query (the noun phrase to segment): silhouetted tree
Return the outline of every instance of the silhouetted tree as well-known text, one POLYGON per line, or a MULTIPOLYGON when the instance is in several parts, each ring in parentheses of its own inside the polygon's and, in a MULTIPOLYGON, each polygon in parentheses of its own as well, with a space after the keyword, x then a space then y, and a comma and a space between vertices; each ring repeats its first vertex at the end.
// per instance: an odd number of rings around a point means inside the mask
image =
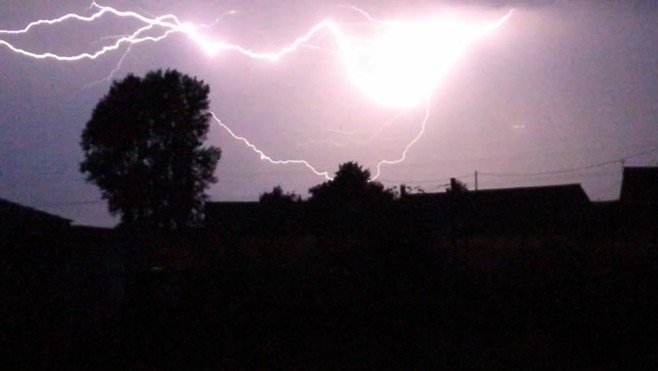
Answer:
POLYGON ((447 192, 456 193, 463 193, 468 192, 468 188, 466 184, 463 182, 455 178, 451 178, 450 181, 450 185, 448 189, 447 188, 447 192))
POLYGON ((86 180, 97 185, 108 202, 109 211, 114 215, 120 214, 122 225, 134 227, 158 227, 172 229, 195 225, 202 220, 206 189, 217 180, 213 172, 222 153, 214 146, 203 147, 203 143, 209 130, 209 86, 203 82, 174 70, 148 72, 143 78, 131 74, 119 81, 114 81, 108 93, 97 104, 82 134, 81 144, 85 157, 80 166, 80 171, 86 176, 86 180))
POLYGON ((281 186, 278 185, 273 188, 271 192, 266 192, 260 195, 259 202, 270 205, 274 205, 289 204, 301 201, 301 196, 293 192, 284 192, 281 186))
POLYGON ((273 188, 271 192, 266 192, 260 195, 259 201, 261 205, 260 209, 263 219, 260 226, 263 231, 270 234, 280 234, 295 233, 299 231, 299 221, 303 219, 302 212, 301 196, 293 192, 284 192, 281 186, 278 185, 273 188))
POLYGON ((333 180, 324 182, 309 189, 310 196, 309 202, 315 211, 315 215, 320 218, 322 224, 327 227, 338 227, 356 232, 366 224, 382 216, 382 213, 393 200, 395 194, 393 190, 384 187, 381 183, 371 180, 371 175, 369 169, 364 169, 357 162, 348 162, 340 165, 333 180))
POLYGON ((310 197, 310 202, 337 202, 343 204, 358 205, 366 203, 391 201, 394 197, 394 191, 386 188, 380 183, 375 181, 371 181, 371 175, 369 169, 363 169, 362 166, 355 162, 349 162, 339 165, 339 169, 332 180, 324 182, 309 189, 310 197))

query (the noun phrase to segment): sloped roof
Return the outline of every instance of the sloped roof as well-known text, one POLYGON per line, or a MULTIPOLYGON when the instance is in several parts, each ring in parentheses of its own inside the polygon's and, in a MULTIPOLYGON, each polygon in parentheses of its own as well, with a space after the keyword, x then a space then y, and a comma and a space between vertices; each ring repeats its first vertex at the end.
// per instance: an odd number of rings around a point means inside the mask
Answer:
POLYGON ((72 220, 65 218, 32 208, 0 198, 0 220, 2 225, 33 225, 37 224, 42 225, 71 225, 72 220))

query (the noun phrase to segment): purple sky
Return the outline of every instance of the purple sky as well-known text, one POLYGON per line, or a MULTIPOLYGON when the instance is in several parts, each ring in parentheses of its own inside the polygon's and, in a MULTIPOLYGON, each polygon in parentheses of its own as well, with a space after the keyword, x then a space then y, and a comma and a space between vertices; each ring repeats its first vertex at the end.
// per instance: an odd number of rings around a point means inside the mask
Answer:
MULTIPOLYGON (((473 172, 478 169, 480 189, 580 182, 593 200, 618 198, 621 175, 621 162, 583 168, 654 149, 658 144, 658 7, 646 1, 593 2, 589 1, 498 1, 497 7, 486 6, 486 1, 473 1, 465 13, 496 19, 513 6, 517 9, 511 19, 494 33, 470 48, 434 90, 426 131, 401 164, 384 166, 379 180, 390 187, 402 183, 436 192, 451 176, 460 176, 473 189, 473 172), (538 176, 530 174, 582 167, 575 171, 538 176)), ((417 134, 424 115, 424 106, 402 111, 375 104, 352 84, 339 57, 327 51, 305 48, 275 63, 252 60, 232 51, 209 58, 183 35, 174 35, 161 42, 133 46, 114 78, 159 68, 174 68, 204 80, 211 86, 212 109, 236 134, 244 136, 273 159, 305 159, 319 170, 333 173, 341 162, 353 160, 373 169, 380 160, 398 158, 407 143, 417 134), (388 123, 370 142, 362 143, 388 123)), ((114 225, 95 186, 85 183, 77 168, 82 157, 79 136, 97 101, 107 92, 109 84, 102 80, 117 66, 125 48, 93 61, 64 62, 37 60, 16 54, 0 44, 0 197, 73 219, 77 224, 114 225)), ((175 14, 183 21, 208 24, 225 11, 236 9, 239 13, 221 20, 208 34, 260 51, 271 51, 301 35, 326 16, 339 21, 353 21, 359 17, 334 2, 314 0, 281 1, 169 1, 108 1, 100 4, 150 15, 175 14)), ((305 195, 308 188, 324 180, 300 165, 271 165, 214 123, 208 141, 224 151, 216 172, 220 180, 209 192, 212 200, 256 200, 259 194, 278 185, 305 195)), ((75 23, 41 28, 22 36, 0 35, 0 39, 33 51, 73 54, 97 48, 103 37, 125 34, 140 25, 107 16, 94 25, 75 23)), ((39 18, 53 18, 71 12, 89 14, 87 1, 58 1, 56 5, 10 0, 1 6, 0 29, 18 29, 39 18)), ((397 2, 357 1, 352 3, 380 19, 409 19, 436 11, 438 2, 397 2)), ((625 161, 629 165, 657 165, 658 155, 655 151, 625 161)), ((331 47, 329 35, 314 40, 313 45, 331 47)))

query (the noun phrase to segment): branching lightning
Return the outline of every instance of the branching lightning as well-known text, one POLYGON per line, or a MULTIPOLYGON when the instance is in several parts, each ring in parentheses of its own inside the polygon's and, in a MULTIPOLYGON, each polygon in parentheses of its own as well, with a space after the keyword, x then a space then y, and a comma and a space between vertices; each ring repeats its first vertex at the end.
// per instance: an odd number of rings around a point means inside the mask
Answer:
MULTIPOLYGON (((33 21, 21 29, 9 30, 0 30, 0 45, 20 55, 35 59, 47 59, 64 62, 71 62, 98 59, 109 53, 125 48, 116 68, 110 72, 106 80, 111 79, 135 45, 148 42, 159 42, 174 34, 184 35, 210 57, 226 52, 235 52, 251 59, 275 62, 303 47, 334 52, 342 61, 348 75, 355 86, 376 103, 403 109, 415 107, 425 102, 425 113, 419 132, 404 148, 399 158, 392 160, 382 160, 377 164, 373 179, 379 177, 383 165, 397 164, 405 160, 409 150, 423 136, 430 114, 430 96, 438 83, 467 47, 508 21, 512 11, 493 22, 469 22, 452 18, 431 19, 416 21, 380 20, 374 18, 364 10, 351 6, 346 6, 364 19, 359 27, 367 26, 368 32, 357 35, 350 32, 355 23, 339 23, 327 18, 315 24, 308 31, 277 50, 269 52, 254 51, 235 43, 225 42, 203 33, 210 25, 183 22, 173 14, 158 16, 148 16, 132 11, 123 11, 94 2, 89 6, 90 15, 71 13, 56 18, 33 21), (128 19, 138 22, 141 26, 126 35, 104 37, 97 49, 75 54, 64 55, 51 51, 40 52, 21 47, 7 40, 27 34, 40 27, 52 27, 70 21, 92 23, 106 16, 128 19), (321 35, 331 35, 335 44, 330 48, 311 44, 312 40, 321 35)), ((327 172, 318 170, 305 160, 275 160, 260 150, 246 138, 238 136, 212 112, 213 119, 235 139, 243 143, 259 155, 261 159, 273 164, 301 164, 318 176, 331 179, 327 172)), ((234 15, 237 11, 230 11, 221 15, 215 22, 226 16, 234 15)))
POLYGON ((328 180, 332 179, 326 171, 322 172, 318 170, 314 167, 308 162, 304 160, 296 160, 292 159, 286 160, 275 160, 268 156, 262 151, 259 149, 247 139, 236 134, 216 116, 214 112, 211 113, 212 117, 217 123, 221 127, 225 129, 233 138, 243 143, 260 156, 260 160, 266 160, 272 164, 277 165, 299 164, 303 165, 313 172, 315 175, 323 177, 328 180))
POLYGON ((421 127, 417 135, 406 145, 401 154, 399 158, 394 160, 381 160, 376 166, 376 170, 372 178, 374 180, 378 178, 381 174, 381 167, 384 165, 390 165, 397 164, 402 162, 406 159, 407 153, 412 146, 421 138, 425 130, 427 122, 429 118, 430 114, 430 97, 428 97, 425 108, 425 114, 424 118, 421 123, 421 127))

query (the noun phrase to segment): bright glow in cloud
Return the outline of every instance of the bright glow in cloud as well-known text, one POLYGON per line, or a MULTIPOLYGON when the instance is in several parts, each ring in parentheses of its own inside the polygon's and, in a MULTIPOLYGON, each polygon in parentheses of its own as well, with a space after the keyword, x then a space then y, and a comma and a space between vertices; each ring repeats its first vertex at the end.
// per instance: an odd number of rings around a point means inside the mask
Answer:
POLYGON ((508 18, 511 12, 495 23, 479 23, 463 21, 452 18, 437 18, 424 21, 408 22, 386 21, 380 28, 380 35, 365 44, 354 42, 347 38, 340 38, 343 58, 349 74, 355 84, 368 96, 373 100, 383 105, 403 108, 416 106, 428 98, 439 82, 468 47, 508 18))

